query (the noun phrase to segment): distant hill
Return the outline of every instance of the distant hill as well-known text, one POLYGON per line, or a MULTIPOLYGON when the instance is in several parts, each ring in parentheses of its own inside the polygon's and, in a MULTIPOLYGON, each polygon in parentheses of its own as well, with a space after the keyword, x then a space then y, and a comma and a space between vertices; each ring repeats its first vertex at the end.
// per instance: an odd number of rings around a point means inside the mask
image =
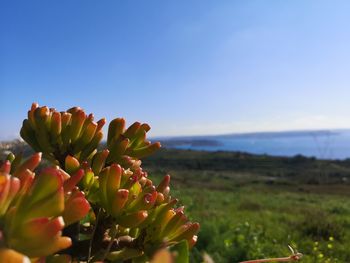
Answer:
MULTIPOLYGON (((290 131, 268 132, 263 132, 241 133, 235 133, 223 135, 218 135, 215 137, 238 138, 280 138, 291 137, 295 137, 316 136, 321 136, 336 135, 340 133, 340 130, 304 130, 299 131, 290 131)), ((346 131, 350 132, 350 130, 344 130, 342 131, 346 131)))
POLYGON ((153 140, 158 140, 163 141, 174 140, 178 141, 187 140, 201 140, 221 138, 272 138, 293 137, 316 136, 320 136, 337 135, 341 133, 350 133, 350 129, 333 129, 335 130, 329 129, 329 130, 325 129, 323 130, 303 130, 281 131, 277 131, 257 132, 235 133, 226 134, 208 135, 202 135, 180 136, 171 136, 153 137, 153 140))

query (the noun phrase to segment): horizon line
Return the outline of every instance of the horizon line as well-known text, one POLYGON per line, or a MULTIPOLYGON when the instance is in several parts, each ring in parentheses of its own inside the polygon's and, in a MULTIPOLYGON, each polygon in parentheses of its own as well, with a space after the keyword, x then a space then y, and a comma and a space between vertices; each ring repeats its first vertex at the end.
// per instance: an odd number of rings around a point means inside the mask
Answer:
POLYGON ((311 132, 328 132, 345 131, 349 130, 350 132, 350 127, 346 127, 348 128, 324 128, 306 129, 292 129, 272 130, 267 130, 239 132, 231 132, 221 133, 213 134, 215 133, 207 134, 192 134, 166 135, 150 136, 150 138, 165 138, 184 137, 192 137, 213 136, 217 136, 238 135, 247 135, 258 134, 289 133, 293 133, 301 132, 299 133, 306 132, 304 133, 311 132))
MULTIPOLYGON (((237 136, 244 135, 263 134, 267 134, 290 133, 294 133, 321 132, 331 132, 350 131, 350 127, 346 127, 348 128, 323 128, 307 129, 309 128, 303 129, 292 129, 270 130, 249 131, 237 132, 216 133, 204 134, 189 134, 167 135, 162 135, 150 136, 147 138, 154 139, 164 139, 168 138, 189 137, 202 137, 207 136, 211 137, 220 136, 237 136)), ((0 142, 7 142, 17 140, 23 141, 23 139, 19 136, 15 136, 12 138, 3 138, 3 140, 0 136, 0 142)), ((100 141, 105 141, 105 138, 100 141)))

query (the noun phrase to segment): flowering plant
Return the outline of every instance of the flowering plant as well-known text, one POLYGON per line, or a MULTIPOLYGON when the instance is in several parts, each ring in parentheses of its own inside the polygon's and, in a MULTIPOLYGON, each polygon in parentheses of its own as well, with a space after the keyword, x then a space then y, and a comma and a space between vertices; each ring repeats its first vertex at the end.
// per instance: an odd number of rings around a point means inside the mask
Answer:
POLYGON ((103 137, 102 128, 106 122, 105 118, 95 122, 92 114, 88 115, 78 106, 61 113, 54 109, 34 103, 29 111, 20 132, 21 137, 37 152, 27 159, 22 161, 22 156, 10 154, 0 164, 0 262, 158 262, 173 262, 174 256, 169 251, 169 247, 177 249, 178 260, 186 261, 187 250, 195 244, 199 227, 199 223, 190 223, 184 213, 184 207, 176 207, 177 200, 170 196, 170 176, 166 175, 159 184, 155 186, 141 166, 141 159, 150 155, 160 148, 160 143, 152 143, 146 139, 146 134, 150 129, 149 125, 136 122, 126 129, 124 118, 113 119, 109 125, 106 148, 102 149, 100 143, 103 137), (42 158, 51 164, 41 169, 42 158))

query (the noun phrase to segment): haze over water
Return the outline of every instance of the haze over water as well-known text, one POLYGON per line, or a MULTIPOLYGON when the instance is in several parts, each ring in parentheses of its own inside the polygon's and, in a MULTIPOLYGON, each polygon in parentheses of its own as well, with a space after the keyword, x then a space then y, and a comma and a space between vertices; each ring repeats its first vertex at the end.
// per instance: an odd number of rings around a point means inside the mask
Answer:
POLYGON ((320 131, 298 132, 266 133, 261 133, 215 136, 196 136, 190 137, 160 138, 165 147, 183 149, 214 151, 239 151, 257 154, 266 154, 276 156, 290 156, 301 155, 309 157, 315 157, 321 159, 345 159, 350 158, 350 130, 339 130, 337 131, 320 131))

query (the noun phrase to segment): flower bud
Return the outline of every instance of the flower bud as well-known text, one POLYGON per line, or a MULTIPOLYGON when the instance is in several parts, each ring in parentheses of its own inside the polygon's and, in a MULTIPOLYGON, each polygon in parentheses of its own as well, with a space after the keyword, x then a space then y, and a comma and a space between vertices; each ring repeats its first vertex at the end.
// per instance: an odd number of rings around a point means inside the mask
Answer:
POLYGON ((65 170, 70 174, 74 173, 79 169, 80 165, 79 161, 74 157, 69 155, 67 155, 67 157, 65 159, 65 170))
POLYGON ((131 228, 136 227, 146 219, 148 215, 147 211, 142 210, 134 213, 129 214, 121 216, 117 218, 117 223, 124 227, 131 228))

